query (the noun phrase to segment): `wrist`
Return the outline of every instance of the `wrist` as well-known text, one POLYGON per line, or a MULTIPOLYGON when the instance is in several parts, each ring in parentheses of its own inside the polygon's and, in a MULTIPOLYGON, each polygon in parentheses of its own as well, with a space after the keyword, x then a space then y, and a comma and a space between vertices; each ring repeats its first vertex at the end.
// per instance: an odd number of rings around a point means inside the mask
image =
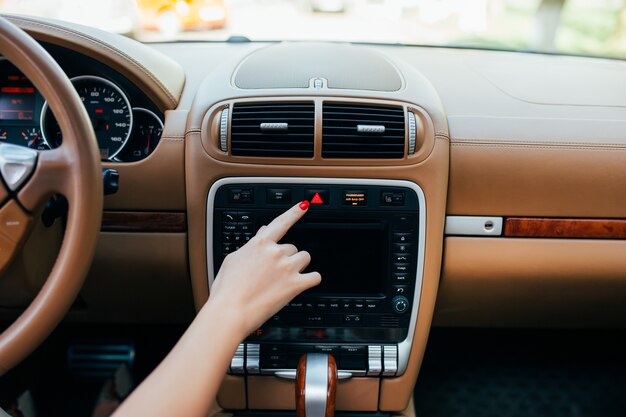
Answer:
POLYGON ((213 293, 199 312, 200 320, 206 323, 215 323, 219 322, 220 327, 227 330, 228 341, 238 345, 250 332, 246 325, 245 315, 242 308, 236 305, 229 299, 213 293))

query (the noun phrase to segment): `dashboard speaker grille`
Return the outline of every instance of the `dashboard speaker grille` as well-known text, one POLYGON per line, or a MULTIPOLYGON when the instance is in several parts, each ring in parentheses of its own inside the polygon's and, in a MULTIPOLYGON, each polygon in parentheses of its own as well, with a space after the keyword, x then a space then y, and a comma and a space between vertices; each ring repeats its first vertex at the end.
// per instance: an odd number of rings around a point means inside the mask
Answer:
POLYGON ((404 157, 405 147, 405 113, 403 108, 361 104, 344 104, 324 103, 323 110, 322 158, 331 158, 398 159, 404 157))
POLYGON ((297 157, 308 158, 313 157, 314 143, 314 121, 315 115, 314 102, 287 102, 283 103, 242 103, 234 105, 231 123, 231 155, 240 156, 271 157, 297 157))

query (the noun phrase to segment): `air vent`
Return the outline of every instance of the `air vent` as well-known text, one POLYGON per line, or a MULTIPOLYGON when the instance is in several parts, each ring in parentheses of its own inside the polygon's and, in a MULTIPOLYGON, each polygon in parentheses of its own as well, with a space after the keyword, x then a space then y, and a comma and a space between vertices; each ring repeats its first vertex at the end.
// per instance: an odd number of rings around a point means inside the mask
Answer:
POLYGON ((355 104, 329 104, 325 103, 323 107, 323 123, 322 154, 323 158, 375 158, 379 159, 388 158, 403 158, 405 146, 405 117, 403 108, 355 104))
POLYGON ((231 149, 232 155, 239 156, 271 157, 313 157, 314 143, 314 104, 303 102, 291 102, 287 103, 243 103, 234 105, 231 123, 231 149))

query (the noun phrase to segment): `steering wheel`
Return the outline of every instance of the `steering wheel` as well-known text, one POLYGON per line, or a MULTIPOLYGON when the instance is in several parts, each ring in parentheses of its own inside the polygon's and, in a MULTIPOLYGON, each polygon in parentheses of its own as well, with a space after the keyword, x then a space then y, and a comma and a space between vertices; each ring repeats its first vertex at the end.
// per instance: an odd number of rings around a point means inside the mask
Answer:
POLYGON ((0 375, 11 369, 38 347, 62 319, 81 288, 94 254, 101 222, 103 196, 100 157, 94 132, 88 115, 76 91, 63 71, 50 55, 31 36, 0 16, 0 53, 27 76, 48 102, 61 128, 63 139, 61 147, 40 152, 10 144, 0 144, 0 171, 4 185, 0 184, 0 271, 4 270, 27 238, 30 227, 34 221, 33 216, 53 194, 62 194, 68 201, 69 207, 65 234, 59 254, 46 281, 33 301, 12 325, 0 334, 0 375))

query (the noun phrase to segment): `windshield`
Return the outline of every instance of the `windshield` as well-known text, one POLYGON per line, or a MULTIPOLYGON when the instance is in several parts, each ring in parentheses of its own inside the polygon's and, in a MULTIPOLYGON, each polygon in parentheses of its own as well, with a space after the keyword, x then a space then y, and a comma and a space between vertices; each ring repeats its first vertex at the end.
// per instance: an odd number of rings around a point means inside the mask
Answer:
POLYGON ((260 41, 293 40, 322 40, 496 49, 626 58, 626 0, 54 0, 0 0, 0 12, 42 16, 79 23, 126 35, 144 42, 191 40, 223 41, 229 39, 260 41))

